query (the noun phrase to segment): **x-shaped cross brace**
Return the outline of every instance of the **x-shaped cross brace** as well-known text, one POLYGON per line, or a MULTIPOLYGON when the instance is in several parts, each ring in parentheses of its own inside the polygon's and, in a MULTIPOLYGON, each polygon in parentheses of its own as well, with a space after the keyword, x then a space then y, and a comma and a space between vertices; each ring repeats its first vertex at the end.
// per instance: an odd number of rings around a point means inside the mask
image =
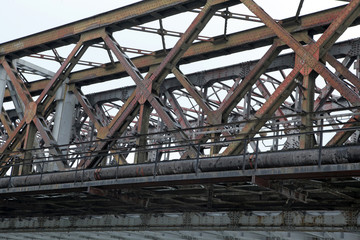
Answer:
MULTIPOLYGON (((240 134, 242 135, 237 139, 243 139, 254 136, 257 131, 266 123, 266 118, 272 115, 280 105, 289 95, 296 86, 295 80, 305 68, 313 69, 327 81, 336 89, 354 106, 360 106, 360 97, 341 80, 324 66, 319 60, 326 55, 328 50, 336 40, 345 30, 359 14, 360 10, 360 0, 351 1, 338 17, 328 28, 316 43, 312 43, 307 47, 302 46, 293 36, 277 23, 254 2, 251 0, 240 0, 255 14, 286 44, 293 49, 297 56, 297 60, 294 68, 291 72, 279 86, 268 100, 255 114, 255 120, 245 125, 240 134)), ((230 145, 223 153, 226 155, 238 154, 243 150, 244 146, 243 142, 238 142, 230 145)))

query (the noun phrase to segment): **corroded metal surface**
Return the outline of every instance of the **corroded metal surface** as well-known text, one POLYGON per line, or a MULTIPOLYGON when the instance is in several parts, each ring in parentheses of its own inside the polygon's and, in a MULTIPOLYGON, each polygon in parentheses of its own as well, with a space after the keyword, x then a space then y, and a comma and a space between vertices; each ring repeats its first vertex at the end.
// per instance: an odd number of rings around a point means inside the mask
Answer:
MULTIPOLYGON (((1 215, 9 218, 16 217, 104 214, 142 214, 140 219, 146 219, 145 212, 232 212, 233 219, 256 221, 238 211, 331 210, 338 209, 354 213, 359 206, 360 184, 359 97, 359 71, 360 49, 359 38, 339 42, 340 36, 346 31, 353 32, 353 38, 359 37, 357 27, 360 22, 360 0, 345 1, 343 6, 301 15, 302 0, 295 16, 287 19, 274 19, 253 0, 156 1, 150 0, 136 3, 132 5, 6 43, 0 44, 0 71, 2 112, 0 118, 0 177, 1 215), (256 24, 237 31, 239 19, 247 19, 256 24), (178 25, 179 19, 189 22, 184 30, 166 28, 178 25), (250 10, 255 16, 234 13, 242 7, 250 10), (136 32, 128 46, 122 42, 126 37, 136 32), (55 61, 59 66, 46 68, 49 60, 55 61), (141 46, 136 44, 142 38, 141 46), (39 65, 33 63, 35 57, 39 65)), ((322 221, 311 217, 307 220, 293 212, 268 222, 301 221, 299 228, 308 226, 306 221, 315 221, 318 227, 322 221)), ((357 223, 349 224, 343 216, 340 228, 348 226, 358 227, 357 223)), ((183 219, 189 222, 189 215, 184 213, 183 219)), ((330 229, 333 225, 323 225, 330 229)))

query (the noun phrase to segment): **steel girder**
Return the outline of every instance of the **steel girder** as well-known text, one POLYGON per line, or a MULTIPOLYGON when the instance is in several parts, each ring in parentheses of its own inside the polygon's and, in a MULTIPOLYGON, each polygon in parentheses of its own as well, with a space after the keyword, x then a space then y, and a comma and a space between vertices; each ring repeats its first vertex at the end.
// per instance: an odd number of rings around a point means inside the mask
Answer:
POLYGON ((0 232, 6 235, 7 232, 18 231, 16 233, 38 231, 36 232, 67 231, 72 228, 72 232, 85 231, 143 231, 146 227, 146 231, 180 231, 185 228, 189 231, 230 231, 243 232, 251 231, 255 228, 263 227, 262 231, 289 231, 314 232, 318 231, 335 232, 339 232, 345 229, 355 229, 359 227, 359 217, 358 212, 344 211, 307 211, 303 212, 291 211, 286 211, 274 212, 268 211, 262 212, 251 211, 247 212, 201 212, 197 213, 191 212, 187 212, 163 214, 123 214, 119 215, 91 216, 83 218, 72 216, 65 216, 55 219, 38 217, 31 219, 4 219, 1 221, 0 232))
MULTIPOLYGON (((323 152, 325 163, 321 166, 293 166, 303 164, 301 160, 303 156, 312 156, 307 162, 317 161, 317 150, 300 150, 300 155, 295 152, 263 154, 259 155, 258 169, 253 169, 254 164, 247 163, 245 170, 237 170, 240 160, 236 157, 227 157, 220 161, 216 159, 203 159, 199 165, 200 171, 196 173, 194 166, 197 160, 189 161, 185 160, 178 162, 176 167, 171 161, 163 162, 157 167, 155 163, 138 166, 132 165, 117 167, 79 171, 51 173, 41 175, 23 176, 1 179, 0 194, 7 204, 2 204, 0 210, 3 217, 13 217, 62 216, 69 216, 88 215, 95 212, 99 215, 114 214, 143 214, 156 213, 160 216, 165 213, 184 212, 193 212, 201 217, 201 212, 238 211, 286 211, 290 208, 296 211, 326 211, 333 210, 357 212, 359 189, 359 179, 350 176, 359 176, 359 165, 356 161, 359 154, 354 146, 348 149, 348 153, 342 149, 329 149, 323 152), (332 159, 334 152, 343 154, 341 159, 332 159), (323 180, 335 173, 338 178, 327 181, 323 180), (153 169, 158 168, 158 175, 154 175, 153 169), (273 168, 273 162, 278 162, 273 168)), ((358 225, 349 219, 349 227, 358 225)), ((277 223, 269 220, 269 226, 277 223)), ((323 227, 319 222, 314 225, 323 227)), ((338 227, 344 229, 343 225, 338 227)))
MULTIPOLYGON (((214 82, 219 82, 239 78, 244 78, 249 71, 253 68, 258 60, 256 60, 219 68, 215 68, 215 69, 187 74, 186 76, 191 85, 201 88, 214 84, 214 82)), ((127 86, 129 87, 120 88, 86 95, 87 99, 91 102, 92 105, 119 100, 125 101, 131 94, 135 90, 135 86, 127 86)), ((349 58, 355 59, 360 53, 358 46, 360 41, 356 40, 352 40, 336 44, 330 50, 331 55, 337 58, 341 58, 345 56, 349 58)), ((276 58, 267 69, 266 72, 270 72, 277 71, 294 67, 295 61, 295 54, 284 54, 276 58)), ((161 93, 171 92, 182 89, 182 84, 175 78, 166 78, 161 88, 161 93)), ((324 98, 319 96, 319 100, 324 98)), ((349 62, 353 63, 354 60, 349 62)))
POLYGON ((81 35, 94 29, 105 28, 110 32, 116 31, 136 25, 148 22, 171 15, 194 9, 205 5, 206 1, 185 0, 173 1, 160 1, 153 0, 135 4, 85 19, 66 25, 46 31, 26 37, 5 43, 1 45, 0 55, 6 55, 13 58, 17 58, 28 55, 30 52, 35 53, 53 49, 57 47, 67 45, 71 43, 78 42, 81 37, 81 35))
MULTIPOLYGON (((344 145, 347 141, 355 145, 350 147, 355 153, 359 149, 357 132, 359 123, 359 77, 349 70, 353 63, 358 64, 358 40, 335 44, 336 40, 346 29, 359 23, 360 1, 354 0, 344 6, 277 22, 251 0, 241 0, 266 25, 243 31, 211 37, 202 42, 198 37, 217 15, 218 10, 236 6, 241 1, 224 0, 194 1, 145 1, 71 24, 0 45, 1 77, 4 102, 17 101, 18 116, 9 117, 3 109, 1 119, 2 146, 0 160, 2 173, 0 195, 36 198, 45 193, 46 200, 33 208, 37 214, 43 213, 41 209, 50 202, 51 194, 61 192, 60 198, 71 196, 69 202, 62 203, 80 207, 73 213, 65 206, 70 214, 87 214, 75 199, 85 194, 84 201, 91 210, 106 213, 106 204, 98 199, 117 199, 113 203, 117 212, 132 210, 138 212, 149 209, 153 211, 190 208, 195 211, 243 209, 264 210, 267 201, 272 209, 281 210, 287 207, 305 210, 312 207, 329 209, 350 207, 358 208, 358 195, 359 157, 354 153, 340 154, 335 147, 323 149, 324 145, 344 145), (190 25, 171 49, 164 49, 165 31, 161 21, 158 33, 161 37, 163 49, 156 48, 147 55, 131 57, 116 33, 126 34, 129 28, 190 11, 198 7, 202 7, 190 25), (267 46, 260 60, 217 69, 210 67, 205 71, 189 74, 186 65, 216 57, 267 46), (54 74, 19 59, 51 49, 61 65, 54 74), (86 94, 86 86, 115 79, 119 83, 129 79, 131 85, 120 90, 120 97, 112 95, 112 91, 90 95, 86 94), (62 116, 74 124, 64 145, 59 146, 57 137, 62 116), (100 47, 106 54, 106 60, 97 61, 96 67, 84 59, 91 50, 100 47), (68 94, 77 99, 72 101, 68 111, 59 115, 55 109, 61 109, 59 100, 66 102, 68 94), (71 47, 64 60, 56 49, 67 44, 71 47), (302 151, 272 152, 282 148, 307 149, 302 151), (35 81, 27 81, 25 75, 31 73, 39 75, 35 81), (138 166, 118 166, 132 162, 145 164, 138 166), (58 167, 44 170, 49 162, 55 163, 58 167), (332 189, 334 179, 339 179, 340 187, 332 189), (178 192, 185 185, 195 189, 178 192), (160 195, 166 190, 173 191, 164 198, 160 195), (293 53, 280 55, 284 49, 290 49, 293 53), (320 76, 325 80, 325 85, 318 84, 320 76), (349 181, 353 187, 341 189, 349 181), (78 63, 90 65, 81 70, 78 63), (322 34, 316 42, 312 37, 317 34, 322 34), (92 201, 99 201, 99 206, 90 205, 92 201), (264 194, 263 200, 258 195, 259 190, 264 194), (327 199, 328 195, 333 196, 333 201, 327 199), (175 77, 166 79, 170 73, 175 77), (345 57, 341 63, 337 60, 345 57), (184 159, 180 161, 163 161, 184 159)), ((17 213, 26 208, 21 202, 9 201, 9 205, 2 208, 3 213, 12 208, 17 213)), ((58 210, 52 209, 54 215, 59 215, 58 210)))
MULTIPOLYGON (((272 43, 273 39, 276 35, 264 27, 260 27, 248 31, 235 33, 227 35, 227 42, 202 42, 194 43, 184 54, 179 63, 189 63, 201 60, 201 59, 220 56, 226 52, 227 54, 250 49, 249 45, 252 44, 252 46, 259 47, 266 46, 272 43)), ((119 77, 125 76, 125 70, 119 63, 115 63, 114 67, 109 69, 97 68, 75 72, 70 74, 70 82, 81 86, 119 77)), ((337 8, 321 12, 323 13, 312 14, 302 17, 300 27, 295 23, 290 24, 289 31, 297 32, 308 31, 312 34, 318 34, 324 31, 323 29, 331 23, 341 11, 341 8, 337 8)), ((132 59, 133 62, 141 72, 148 70, 150 66, 155 65, 160 63, 162 59, 155 54, 155 56, 143 56, 132 59)), ((30 83, 29 91, 34 94, 36 94, 43 89, 47 82, 46 80, 30 83)), ((9 96, 8 92, 5 96, 9 96)))
MULTIPOLYGON (((353 106, 359 106, 360 102, 359 95, 351 89, 326 68, 319 60, 329 49, 329 48, 336 40, 354 20, 359 14, 359 3, 354 1, 349 4, 342 14, 328 28, 316 43, 309 45, 307 50, 283 28, 278 24, 255 3, 252 1, 242 1, 245 5, 261 19, 271 29, 277 34, 277 36, 293 49, 299 59, 292 71, 284 81, 277 89, 272 96, 255 115, 255 118, 260 120, 250 123, 241 130, 245 137, 249 136, 252 137, 261 129, 266 120, 261 120, 266 117, 273 114, 280 105, 290 94, 296 86, 296 79, 299 77, 300 71, 303 76, 307 76, 310 72, 315 70, 318 74, 322 75, 330 84, 340 92, 340 94, 349 100, 353 106)), ((235 154, 239 153, 243 150, 242 143, 236 143, 225 150, 225 154, 235 154)), ((311 110, 311 105, 307 107, 307 111, 311 110)), ((311 123, 311 120, 307 120, 307 124, 311 123)), ((310 141, 306 137, 303 141, 310 141)), ((311 103, 313 98, 309 97, 311 103)), ((315 87, 312 84, 311 88, 315 87)), ((304 81, 310 81, 305 79, 304 81)))
MULTIPOLYGON (((174 73, 178 81, 188 95, 198 106, 205 122, 210 125, 226 123, 233 110, 251 89, 258 80, 269 68, 283 48, 290 46, 300 60, 295 61, 293 72, 279 86, 274 93, 270 93, 262 82, 257 85, 265 101, 254 117, 258 119, 245 125, 240 132, 240 139, 254 136, 260 130, 267 120, 282 104, 298 84, 293 80, 298 78, 300 73, 306 76, 314 69, 321 75, 354 106, 358 106, 358 95, 337 77, 326 69, 319 59, 329 62, 334 68, 356 88, 360 85, 357 77, 331 55, 327 53, 335 41, 347 27, 355 23, 358 16, 358 6, 355 1, 347 6, 301 17, 300 25, 292 22, 288 28, 293 35, 276 23, 252 1, 243 2, 269 26, 229 35, 224 43, 213 38, 213 43, 206 42, 192 43, 217 9, 237 4, 235 1, 220 1, 195 3, 191 1, 179 1, 179 2, 156 4, 149 3, 151 15, 160 18, 165 17, 159 12, 167 12, 167 16, 206 4, 193 23, 165 58, 147 56, 130 59, 110 33, 121 30, 123 26, 129 27, 131 22, 140 24, 151 20, 155 17, 146 18, 141 12, 148 7, 145 3, 141 3, 71 24, 18 40, 21 44, 14 45, 10 42, 2 45, 3 54, 2 63, 25 109, 25 117, 19 122, 9 136, 2 149, 3 167, 11 159, 10 152, 21 145, 24 150, 33 148, 37 131, 54 157, 62 154, 57 147, 53 148, 55 142, 47 124, 47 119, 53 111, 55 93, 69 76, 69 91, 76 96, 82 108, 94 126, 98 139, 110 139, 123 134, 137 115, 140 113, 137 127, 140 134, 145 134, 149 131, 148 124, 153 108, 169 130, 175 130, 185 126, 189 127, 190 123, 176 99, 174 93, 168 92, 169 102, 175 109, 177 120, 168 112, 167 100, 161 100, 159 93, 165 92, 159 87, 170 71, 174 73), (273 42, 272 46, 260 61, 234 85, 232 90, 224 88, 229 94, 221 101, 216 90, 213 94, 218 97, 218 101, 206 99, 177 67, 178 63, 196 61, 201 55, 216 56, 223 51, 233 51, 247 49, 250 42, 256 46, 262 46, 273 42), (50 81, 38 81, 25 85, 20 74, 8 59, 44 50, 50 45, 58 46, 73 42, 75 38, 79 40, 73 51, 50 81), (121 76, 124 70, 135 83, 137 87, 111 121, 105 121, 106 116, 99 116, 99 107, 91 106, 79 87, 98 80, 121 76), (112 69, 97 68, 71 73, 76 64, 89 47, 100 42, 104 42, 104 46, 116 56, 120 63, 114 63, 112 69), (311 34, 324 32, 318 25, 327 26, 331 24, 315 44, 305 31, 311 32, 311 34), (69 41, 60 36, 53 40, 54 32, 65 32, 73 29, 65 35, 73 41, 69 41), (155 64, 159 64, 144 78, 141 72, 155 64), (45 86, 38 99, 33 102, 31 94, 37 92, 45 86), (131 14, 134 7, 140 11, 139 15, 129 18, 126 14, 131 14), (114 14, 122 12, 124 16, 109 21, 114 14), (40 37, 46 44, 34 41, 35 37, 40 37), (85 27, 103 23, 94 28, 85 27), (305 49, 300 42, 309 44, 305 49), (309 51, 315 58, 308 55, 309 51)), ((303 102, 303 111, 308 112, 302 123, 305 127, 300 132, 311 132, 313 120, 309 115, 314 107, 311 99, 314 94, 315 80, 307 81, 305 76, 303 89, 311 89, 302 93, 310 92, 303 102), (305 83, 310 81, 312 85, 305 83)), ((115 141, 102 141, 90 151, 101 152, 114 145, 115 141)), ((242 152, 242 143, 233 143, 224 151, 224 155, 242 152)), ((302 148, 314 147, 312 134, 301 137, 300 144, 302 148)), ((229 138, 229 133, 199 136, 203 142, 210 138, 217 142, 223 136, 229 138)), ((336 144, 342 144, 354 131, 337 133, 336 144)), ((175 131, 175 140, 180 141, 190 141, 188 133, 175 131)), ((100 163, 102 156, 79 164, 91 167, 100 163)), ((196 149, 191 148, 183 154, 183 158, 196 156, 196 149)), ((4 116, 4 128, 10 132, 9 124, 4 116)), ((143 145, 147 142, 143 136, 136 145, 143 145)), ((67 163, 58 162, 59 168, 63 170, 67 163)), ((32 155, 25 151, 24 159, 31 159, 32 155)), ((220 153, 221 147, 217 147, 211 154, 220 153)), ((255 94, 247 98, 251 103, 251 98, 262 96, 255 94)), ((357 115, 348 121, 357 123, 357 115)), ((145 162, 148 155, 144 155, 140 161, 145 162)), ((251 106, 247 106, 248 115, 251 106)), ((354 125, 348 123, 347 127, 354 125)))

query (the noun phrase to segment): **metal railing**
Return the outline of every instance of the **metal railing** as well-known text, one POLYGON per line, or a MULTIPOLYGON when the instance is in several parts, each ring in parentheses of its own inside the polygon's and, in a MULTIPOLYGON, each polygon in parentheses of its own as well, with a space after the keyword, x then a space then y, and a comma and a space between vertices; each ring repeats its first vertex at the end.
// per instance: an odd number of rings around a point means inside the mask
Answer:
MULTIPOLYGON (((317 129, 309 132, 304 132, 297 128, 285 128, 281 127, 285 122, 277 122, 273 127, 254 134, 254 137, 246 137, 250 134, 245 135, 241 134, 242 125, 246 122, 239 122, 208 127, 177 130, 183 132, 193 138, 186 141, 176 141, 171 134, 177 131, 162 132, 143 135, 120 137, 116 139, 99 140, 87 142, 75 143, 56 146, 64 153, 55 156, 50 154, 51 147, 23 150, 12 152, 10 161, 1 168, 7 172, 2 177, 12 178, 17 177, 22 169, 29 168, 32 170, 26 175, 40 175, 40 185, 43 174, 62 171, 56 165, 65 165, 64 171, 74 171, 75 173, 84 175, 85 166, 83 162, 96 157, 102 157, 102 161, 96 168, 119 167, 125 165, 136 164, 135 160, 136 154, 143 153, 148 153, 147 163, 153 163, 154 167, 153 176, 157 175, 159 162, 170 160, 180 160, 182 155, 190 149, 196 150, 196 162, 195 173, 198 173, 200 159, 218 158, 229 145, 236 143, 242 143, 244 147, 242 152, 238 156, 243 159, 242 164, 239 169, 245 170, 247 164, 250 164, 252 168, 256 170, 258 166, 258 154, 266 152, 274 152, 282 150, 278 147, 289 139, 299 139, 301 135, 310 135, 317 136, 317 144, 313 146, 318 152, 318 166, 322 166, 322 152, 326 138, 340 132, 355 132, 360 131, 360 126, 337 128, 333 128, 333 123, 334 118, 340 119, 341 118, 348 119, 354 115, 354 113, 342 114, 331 116, 325 116, 319 115, 314 118, 314 122, 320 123, 312 128, 317 129), (97 151, 93 151, 92 147, 103 141, 116 141, 116 143, 110 150, 97 151), (144 146, 135 146, 136 140, 141 137, 146 137, 148 144, 144 146), (223 135, 219 140, 211 137, 212 133, 222 133, 223 135), (215 147, 220 148, 219 152, 215 154, 211 154, 211 149, 215 147), (29 152, 31 152, 32 158, 27 159, 23 157, 29 152), (206 141, 202 141, 198 136, 207 136, 206 141), (86 151, 81 148, 82 144, 89 146, 86 151), (224 133, 229 133, 231 130, 231 136, 226 137, 224 133), (277 142, 276 148, 270 142, 277 142), (327 120, 331 117, 332 121, 327 120), (124 164, 124 158, 127 162, 124 164)), ((352 144, 358 144, 358 138, 352 144)), ((291 120, 291 115, 286 117, 291 120)), ((292 123, 297 122, 293 118, 292 123)), ((116 180, 118 176, 116 173, 116 180)))

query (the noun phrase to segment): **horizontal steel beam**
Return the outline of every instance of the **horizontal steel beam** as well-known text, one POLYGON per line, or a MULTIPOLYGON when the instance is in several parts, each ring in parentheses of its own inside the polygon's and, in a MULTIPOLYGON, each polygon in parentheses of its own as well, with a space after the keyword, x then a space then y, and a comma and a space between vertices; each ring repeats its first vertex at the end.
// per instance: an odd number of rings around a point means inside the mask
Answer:
POLYGON ((8 218, 0 220, 0 232, 4 234, 16 231, 17 233, 24 232, 60 232, 64 231, 68 232, 81 231, 95 232, 112 231, 145 231, 176 231, 185 229, 189 231, 252 231, 256 230, 265 231, 317 231, 338 232, 355 230, 360 227, 360 216, 358 212, 352 211, 284 211, 274 212, 270 211, 258 212, 254 211, 238 212, 179 212, 156 214, 152 213, 146 214, 130 214, 91 216, 62 216, 58 218, 39 217, 25 218, 8 218))
POLYGON ((153 0, 141 1, 137 3, 87 18, 62 26, 38 33, 25 37, 4 43, 0 45, 0 57, 5 55, 16 58, 47 50, 77 42, 80 38, 80 35, 88 31, 100 28, 105 28, 110 32, 118 31, 132 26, 139 25, 161 18, 187 11, 203 6, 206 2, 205 0, 164 0, 162 1, 153 0))
MULTIPOLYGON (((198 72, 186 75, 187 79, 191 82, 192 85, 202 87, 209 86, 216 82, 219 82, 231 79, 240 78, 244 78, 247 74, 255 65, 259 60, 246 62, 205 71, 198 72)), ((136 86, 127 86, 129 87, 120 88, 107 91, 90 94, 86 96, 92 104, 121 100, 125 100, 130 97, 136 86)), ((337 58, 341 58, 347 56, 355 58, 360 55, 360 39, 354 39, 335 44, 328 53, 337 58)), ((292 54, 285 54, 277 57, 270 65, 266 71, 267 72, 286 69, 294 67, 295 59, 295 54, 291 53, 292 54)), ((162 83, 161 92, 177 90, 184 88, 176 78, 168 78, 162 83)))
MULTIPOLYGON (((243 51, 259 47, 270 45, 276 37, 274 33, 266 27, 259 27, 252 29, 237 33, 231 34, 227 36, 227 41, 217 41, 217 39, 223 39, 223 36, 215 37, 213 42, 199 42, 192 45, 185 53, 179 63, 180 64, 189 63, 211 58, 226 54, 243 51)), ((308 32, 312 34, 322 33, 326 28, 336 17, 344 7, 340 7, 328 10, 303 16, 298 19, 302 20, 300 25, 296 22, 289 20, 282 21, 286 25, 286 29, 292 33, 308 32)), ((80 86, 83 86, 127 76, 125 69, 119 62, 110 68, 98 67, 86 70, 75 72, 70 75, 70 83, 74 83, 80 86)), ((162 51, 152 56, 143 56, 131 59, 136 67, 142 72, 147 72, 151 66, 160 64, 163 59, 162 51)), ((39 93, 47 83, 47 79, 30 83, 29 90, 33 95, 39 93)), ((353 24, 360 24, 360 16, 353 24)))
MULTIPOLYGON (((256 48, 271 45, 277 36, 272 31, 266 27, 260 27, 236 33, 227 35, 227 41, 223 41, 223 35, 214 38, 214 42, 202 42, 194 43, 185 53, 179 63, 180 64, 189 63, 224 55, 256 48)), ((289 20, 283 20, 286 29, 293 34, 298 33, 300 39, 302 33, 307 31, 311 34, 317 34, 322 33, 331 22, 336 19, 336 18, 343 8, 341 7, 303 16, 300 19, 302 24, 289 20)), ((95 68, 73 73, 70 77, 70 81, 74 83, 81 84, 88 81, 92 82, 102 81, 126 76, 124 68, 118 63, 112 69, 100 68, 95 68)), ((148 56, 133 58, 132 61, 140 71, 148 71, 149 67, 158 64, 162 61, 162 54, 160 53, 153 56, 148 56)), ((359 24, 360 20, 360 16, 353 24, 359 24)))
POLYGON ((241 231, 237 230, 221 231, 203 231, 189 230, 183 229, 185 230, 173 231, 148 231, 144 230, 134 231, 103 231, 91 232, 87 231, 65 232, 47 232, 37 233, 24 232, 8 233, 3 237, 7 240, 26 240, 35 238, 40 240, 57 239, 67 240, 80 239, 94 240, 113 239, 117 239, 136 240, 140 239, 147 240, 182 240, 186 239, 197 240, 217 240, 221 239, 242 240, 253 240, 276 239, 289 239, 293 240, 316 239, 335 239, 358 240, 360 236, 359 232, 354 232, 350 230, 345 232, 305 232, 283 231, 263 231, 260 229, 254 229, 254 231, 241 231))
MULTIPOLYGON (((232 79, 238 77, 243 78, 258 61, 258 60, 247 62, 200 72, 189 74, 186 76, 193 85, 201 87, 208 86, 216 82, 232 79)), ((122 88, 87 95, 87 98, 93 103, 99 103, 120 100, 125 100, 129 98, 131 94, 135 89, 135 85, 122 88)), ((337 58, 340 58, 345 56, 354 57, 354 58, 360 55, 360 39, 354 39, 335 44, 328 53, 337 58)), ((278 57, 274 60, 266 71, 268 72, 290 68, 294 67, 295 55, 293 54, 286 54, 278 57)), ((174 78, 168 78, 163 83, 161 89, 162 92, 169 90, 171 91, 183 88, 181 84, 174 78)), ((47 84, 47 80, 41 80, 30 84, 29 91, 33 94, 35 94, 42 90, 47 84)), ((29 69, 23 61, 19 61, 18 66, 21 68, 29 69)), ((9 92, 6 91, 4 102, 11 100, 9 92)), ((83 82, 81 85, 85 86, 91 82, 83 82)))

